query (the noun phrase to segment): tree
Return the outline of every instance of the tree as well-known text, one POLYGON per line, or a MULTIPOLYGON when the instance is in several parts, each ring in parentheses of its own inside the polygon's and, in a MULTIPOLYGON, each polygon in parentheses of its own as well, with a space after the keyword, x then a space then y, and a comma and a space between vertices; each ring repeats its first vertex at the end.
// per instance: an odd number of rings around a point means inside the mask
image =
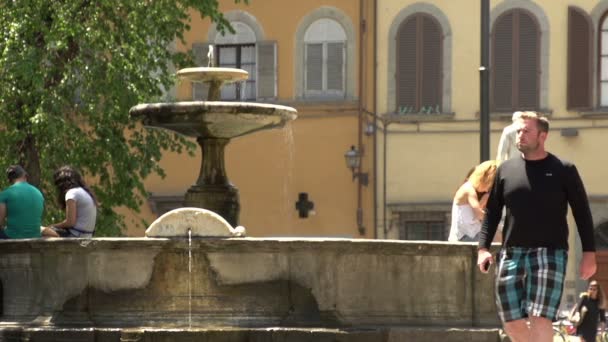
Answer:
POLYGON ((183 33, 189 29, 189 8, 198 10, 203 18, 208 17, 217 24, 220 32, 231 28, 219 10, 217 0, 30 0, 26 1, 4 0, 0 3, 0 131, 0 165, 21 163, 28 172, 30 182, 39 187, 46 196, 45 222, 55 221, 64 215, 59 212, 51 177, 54 170, 61 165, 71 164, 93 181, 92 187, 101 204, 98 212, 97 235, 119 235, 125 220, 113 210, 122 206, 138 211, 145 193, 143 179, 152 173, 164 174, 158 163, 164 150, 193 153, 195 145, 177 135, 165 131, 138 129, 135 120, 128 115, 129 109, 138 103, 161 100, 163 89, 167 89, 175 82, 171 64, 181 68, 191 61, 191 56, 167 48, 174 42, 184 42, 183 33))

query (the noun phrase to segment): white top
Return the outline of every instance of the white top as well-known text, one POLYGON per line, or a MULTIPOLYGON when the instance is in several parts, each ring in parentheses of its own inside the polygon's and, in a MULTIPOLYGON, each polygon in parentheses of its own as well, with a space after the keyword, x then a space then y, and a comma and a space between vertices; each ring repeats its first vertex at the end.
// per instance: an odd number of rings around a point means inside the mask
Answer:
POLYGON ((97 209, 91 196, 82 187, 69 189, 66 193, 65 198, 66 202, 73 199, 76 203, 77 214, 76 218, 76 222, 74 226, 75 230, 69 231, 74 235, 81 237, 91 237, 95 229, 96 217, 96 213, 97 209))
POLYGON ((453 203, 452 210, 451 227, 448 241, 453 242, 457 242, 465 235, 473 238, 480 232, 481 226, 481 221, 477 219, 472 207, 468 204, 460 204, 453 203))
POLYGON ((517 127, 515 123, 504 128, 501 136, 499 142, 497 152, 496 161, 502 162, 514 157, 522 154, 517 148, 516 141, 517 131, 517 127))

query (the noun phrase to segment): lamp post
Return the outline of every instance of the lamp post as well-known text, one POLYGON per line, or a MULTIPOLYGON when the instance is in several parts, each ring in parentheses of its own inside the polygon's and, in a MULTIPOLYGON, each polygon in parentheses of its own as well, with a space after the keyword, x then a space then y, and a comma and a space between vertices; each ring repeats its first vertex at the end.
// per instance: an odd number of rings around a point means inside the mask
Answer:
POLYGON ((490 156, 489 148, 490 142, 489 105, 490 72, 489 67, 489 45, 490 47, 489 40, 489 0, 481 0, 481 39, 480 44, 481 50, 480 54, 481 60, 481 65, 479 69, 480 75, 480 162, 489 160, 490 156))
MULTIPOLYGON (((361 166, 361 159, 362 155, 360 151, 356 149, 354 145, 344 154, 346 165, 352 172, 353 178, 353 182, 357 177, 359 181, 359 192, 361 191, 361 186, 368 186, 368 173, 364 173, 360 172, 361 166)), ((361 206, 361 198, 359 193, 359 197, 357 206, 356 215, 357 228, 361 236, 365 235, 365 227, 363 224, 363 210, 361 206)))
POLYGON ((357 177, 363 186, 368 186, 368 174, 360 172, 361 156, 360 151, 356 149, 354 145, 344 154, 347 167, 351 169, 353 176, 354 181, 357 177))

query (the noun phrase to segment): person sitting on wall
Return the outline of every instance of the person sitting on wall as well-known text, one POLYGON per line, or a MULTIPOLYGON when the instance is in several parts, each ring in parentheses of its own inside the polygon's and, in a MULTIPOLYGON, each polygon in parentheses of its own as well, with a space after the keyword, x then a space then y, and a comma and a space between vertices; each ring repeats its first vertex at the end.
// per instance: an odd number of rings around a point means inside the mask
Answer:
POLYGON ((95 229, 97 210, 97 201, 95 196, 86 184, 79 172, 70 166, 63 166, 55 171, 53 178, 58 191, 58 202, 65 211, 65 219, 61 221, 43 229, 42 234, 47 237, 92 237, 94 233, 95 229))
POLYGON ((6 229, 0 229, 0 239, 10 239, 39 238, 41 235, 41 223, 44 206, 44 198, 40 190, 27 182, 27 173, 20 165, 12 165, 7 168, 6 173, 10 186, 0 193, 0 227, 4 227, 6 223, 6 229))

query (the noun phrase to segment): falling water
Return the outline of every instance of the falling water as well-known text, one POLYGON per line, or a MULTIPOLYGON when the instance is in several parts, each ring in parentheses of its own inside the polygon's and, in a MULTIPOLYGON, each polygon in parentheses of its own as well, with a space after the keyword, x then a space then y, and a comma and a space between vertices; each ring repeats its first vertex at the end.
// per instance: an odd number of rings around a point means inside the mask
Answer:
MULTIPOLYGON (((282 201, 283 203, 283 216, 285 219, 284 227, 292 227, 291 217, 295 214, 293 214, 294 209, 293 204, 297 197, 293 193, 293 183, 295 166, 294 163, 294 151, 295 145, 292 126, 292 123, 287 123, 282 131, 283 141, 285 161, 283 164, 286 171, 281 173, 284 174, 283 189, 282 193, 283 197, 282 201)), ((292 235, 293 231, 285 231, 284 233, 288 235, 292 235)))
POLYGON ((192 327, 192 290, 191 286, 192 270, 192 229, 188 227, 188 287, 189 301, 188 305, 189 311, 189 316, 188 320, 189 324, 189 329, 193 328, 192 327))

